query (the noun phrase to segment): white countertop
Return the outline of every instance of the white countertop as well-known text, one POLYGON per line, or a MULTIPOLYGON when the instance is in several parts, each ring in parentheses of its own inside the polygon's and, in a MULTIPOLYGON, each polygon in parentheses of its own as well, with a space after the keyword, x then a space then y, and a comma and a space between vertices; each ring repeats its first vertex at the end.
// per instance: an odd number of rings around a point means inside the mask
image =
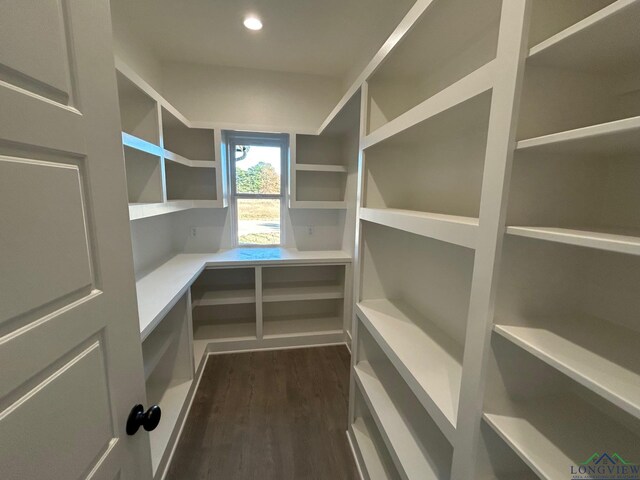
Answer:
POLYGON ((341 251, 299 251, 295 249, 279 248, 257 248, 253 247, 225 250, 214 253, 192 254, 177 254, 159 267, 145 275, 136 282, 141 339, 145 339, 206 267, 213 267, 229 265, 249 265, 253 266, 277 264, 312 264, 335 263, 351 263, 351 257, 348 253, 341 251))

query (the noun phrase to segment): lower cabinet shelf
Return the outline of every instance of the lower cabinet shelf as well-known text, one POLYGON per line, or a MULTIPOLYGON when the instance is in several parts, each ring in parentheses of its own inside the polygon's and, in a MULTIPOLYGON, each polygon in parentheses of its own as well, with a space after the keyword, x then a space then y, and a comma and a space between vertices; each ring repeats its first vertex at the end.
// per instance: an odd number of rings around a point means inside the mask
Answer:
POLYGON ((317 335, 329 333, 342 333, 342 320, 340 317, 310 316, 302 317, 296 316, 284 316, 280 317, 265 317, 263 326, 264 338, 288 336, 304 336, 317 335))
POLYGON ((524 403, 512 403, 507 413, 485 413, 482 417, 540 478, 553 479, 567 476, 572 465, 577 469, 579 465, 589 461, 594 452, 600 455, 606 452, 602 448, 611 449, 610 456, 617 452, 623 459, 632 458, 635 453, 633 445, 639 445, 640 438, 622 425, 602 414, 579 397, 569 394, 565 396, 553 396, 524 403))
POLYGON ((150 404, 157 404, 161 406, 162 414, 162 418, 157 428, 149 434, 151 449, 152 464, 154 477, 158 471, 161 463, 166 460, 167 447, 176 440, 177 434, 177 426, 181 416, 185 414, 187 397, 193 381, 190 379, 166 386, 152 384, 147 386, 147 396, 150 404))

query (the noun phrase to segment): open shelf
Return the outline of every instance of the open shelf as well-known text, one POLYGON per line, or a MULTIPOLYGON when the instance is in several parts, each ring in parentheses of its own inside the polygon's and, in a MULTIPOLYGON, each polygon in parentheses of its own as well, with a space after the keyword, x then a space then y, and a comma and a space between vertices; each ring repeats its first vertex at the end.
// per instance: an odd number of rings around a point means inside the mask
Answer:
POLYGON ((345 173, 347 172, 347 167, 343 165, 332 165, 310 164, 296 164, 296 171, 324 172, 345 173))
POLYGON ((462 371, 462 348, 404 303, 385 300, 367 300, 357 304, 358 317, 398 371, 421 403, 447 438, 452 442, 455 430, 462 371))
POLYGON ((638 182, 640 167, 637 157, 640 152, 640 143, 637 139, 640 128, 640 117, 627 119, 519 142, 513 164, 507 218, 508 234, 638 255, 640 251, 640 214, 636 206, 640 201, 638 182))
POLYGON ((244 303, 255 303, 256 299, 255 268, 251 267, 233 267, 229 268, 206 268, 193 284, 192 287, 193 306, 204 305, 218 305, 244 303))
POLYGON ((167 386, 160 386, 152 385, 147 387, 147 401, 151 404, 157 404, 161 406, 162 412, 162 420, 158 425, 154 431, 149 434, 149 439, 151 450, 152 467, 154 475, 158 470, 160 463, 167 452, 167 447, 173 443, 177 434, 174 430, 186 406, 186 402, 193 380, 190 379, 177 382, 167 386))
POLYGON ((496 298, 495 333, 521 349, 526 351, 626 412, 640 418, 640 353, 640 323, 635 312, 640 308, 640 304, 635 287, 640 281, 640 258, 613 252, 588 249, 515 237, 506 237, 496 298))
POLYGON ((346 177, 344 173, 332 171, 314 171, 302 170, 297 172, 296 189, 296 201, 300 203, 309 202, 344 202, 346 190, 346 177))
POLYGON ((383 208, 360 208, 360 219, 423 236, 470 248, 475 248, 478 224, 478 219, 474 218, 397 209, 383 208))
POLYGON ((355 419, 351 425, 349 431, 356 454, 361 458, 361 467, 366 471, 365 478, 372 480, 400 480, 400 476, 396 469, 373 418, 360 391, 355 388, 354 407, 355 419))
POLYGON ((457 219, 456 223, 476 222, 479 214, 491 98, 491 90, 456 105, 449 109, 365 149, 363 206, 367 208, 406 210, 419 221, 433 214, 440 214, 471 218, 463 222, 457 219), (428 214, 420 219, 421 213, 428 214))
POLYGON ((538 480, 539 478, 522 460, 500 436, 484 421, 480 424, 480 438, 478 452, 475 469, 475 478, 482 480, 538 480))
POLYGON ((116 71, 119 104, 122 128, 123 132, 143 140, 156 146, 160 144, 160 139, 158 109, 157 102, 119 71, 116 71))
POLYGON ((263 334, 265 338, 296 336, 321 335, 336 333, 341 334, 343 330, 342 300, 308 300, 306 301, 293 301, 265 303, 263 307, 263 334))
POLYGON ((142 346, 145 371, 147 400, 148 404, 158 404, 162 410, 162 420, 156 429, 149 434, 153 472, 154 476, 167 462, 171 447, 177 438, 179 425, 186 411, 186 402, 193 380, 193 370, 187 294, 181 296, 157 326, 144 340, 142 346))
POLYGON ((163 138, 164 148, 177 155, 191 161, 202 161, 213 162, 216 160, 214 131, 209 129, 189 128, 179 119, 169 111, 163 107, 162 110, 162 118, 163 138))
MULTIPOLYGON (((635 79, 640 71, 640 57, 637 46, 640 39, 637 32, 637 26, 640 21, 640 4, 633 0, 618 0, 614 2, 566 2, 573 4, 592 4, 584 8, 590 14, 577 21, 531 48, 526 66, 517 136, 518 140, 529 139, 559 132, 565 132, 640 116, 640 90, 635 79)), ((549 14, 545 18, 551 18, 556 11, 548 5, 549 14)))
POLYGON ((640 4, 634 0, 618 0, 534 46, 529 52, 528 63, 533 64, 582 71, 602 71, 620 73, 627 73, 640 69, 640 55, 637 48, 640 37, 637 32, 640 21, 640 4))
POLYGON ((596 454, 596 459, 607 452, 611 457, 615 452, 622 458, 632 461, 636 445, 640 444, 639 424, 638 419, 632 417, 594 395, 528 353, 499 337, 492 340, 493 356, 491 360, 484 419, 497 433, 540 478, 554 479, 563 477, 572 465, 593 465, 592 455, 596 454))
POLYGON ((443 2, 436 2, 427 9, 412 27, 410 32, 398 43, 368 80, 369 104, 367 132, 371 133, 494 59, 496 55, 498 31, 502 1, 490 0, 481 4, 459 0, 451 0, 443 2))
POLYGON ((357 171, 357 164, 359 156, 359 134, 360 94, 358 93, 348 100, 340 111, 318 135, 295 134, 290 136, 290 164, 289 177, 290 209, 323 209, 342 210, 347 209, 347 203, 356 197, 356 179, 353 173, 357 171))
POLYGON ((206 306, 227 305, 251 303, 256 303, 256 297, 255 289, 246 287, 242 285, 237 288, 232 287, 218 290, 198 289, 192 289, 192 296, 193 300, 192 303, 193 307, 206 306))
POLYGON ((263 278, 263 302, 279 302, 288 301, 342 299, 344 295, 345 265, 327 265, 325 266, 262 267, 263 278))
POLYGON ((635 255, 640 255, 640 229, 633 232, 637 235, 625 235, 603 232, 597 232, 564 228, 542 227, 529 227, 511 226, 506 229, 508 234, 561 243, 579 246, 635 255))
POLYGON ((124 132, 121 133, 123 146, 134 150, 138 150, 145 153, 158 157, 162 155, 162 149, 158 146, 128 133, 124 132))
POLYGON ((210 200, 212 201, 217 199, 216 179, 216 169, 208 167, 201 167, 185 166, 184 164, 168 160, 165 163, 166 175, 167 197, 168 201, 175 200, 210 200))
POLYGON ((366 305, 368 301, 388 301, 397 305, 405 305, 411 309, 411 316, 408 320, 414 321, 419 329, 436 329, 441 331, 457 345, 462 346, 465 342, 471 283, 474 261, 474 251, 448 243, 363 221, 361 243, 361 303, 366 305))
POLYGON ((449 477, 453 449, 451 445, 439 430, 430 416, 425 414, 423 407, 371 337, 364 332, 359 336, 358 356, 354 370, 354 377, 356 384, 364 399, 401 477, 405 479, 437 479, 449 477))
POLYGON ((284 284, 263 289, 263 302, 274 302, 288 301, 311 300, 338 299, 344 298, 344 286, 330 283, 321 283, 305 282, 305 284, 294 283, 288 284, 284 284))
POLYGON ((155 330, 143 343, 143 350, 144 366, 145 380, 148 380, 149 377, 153 372, 169 349, 175 342, 178 332, 174 331, 164 332, 160 330, 155 330))
POLYGON ((212 342, 236 339, 256 339, 256 307, 255 303, 243 303, 241 304, 230 304, 201 307, 194 309, 193 313, 194 335, 194 340, 208 340, 212 342))
POLYGON ((126 147, 124 149, 128 196, 129 204, 151 203, 163 202, 163 192, 161 162, 160 157, 154 156, 139 150, 126 147))
POLYGON ((529 49, 544 43, 550 38, 572 27, 583 20, 608 6, 617 0, 613 0, 567 1, 560 2, 553 0, 533 0, 532 7, 528 43, 529 49))
POLYGON ((635 154, 640 153, 640 116, 594 125, 520 141, 516 144, 518 151, 537 154, 572 154, 608 156, 612 155, 635 154))
POLYGON ((640 419, 640 333, 596 318, 582 316, 574 318, 555 318, 536 321, 524 326, 516 325, 494 325, 495 332, 512 342, 629 413, 640 419))
POLYGON ((338 134, 310 135, 296 134, 296 168, 301 167, 302 170, 319 171, 310 169, 316 168, 337 167, 335 166, 347 167, 343 155, 343 137, 338 134))

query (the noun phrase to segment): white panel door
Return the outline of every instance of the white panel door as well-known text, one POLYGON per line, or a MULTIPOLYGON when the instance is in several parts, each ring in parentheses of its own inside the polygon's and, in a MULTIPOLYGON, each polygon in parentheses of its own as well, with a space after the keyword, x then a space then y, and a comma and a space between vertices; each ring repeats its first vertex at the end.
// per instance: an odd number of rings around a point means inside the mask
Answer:
POLYGON ((150 479, 151 471, 148 434, 142 429, 134 436, 125 435, 126 418, 134 405, 145 401, 144 382, 127 207, 127 196, 111 38, 111 26, 108 0, 0 0, 0 476, 3 480, 150 479))

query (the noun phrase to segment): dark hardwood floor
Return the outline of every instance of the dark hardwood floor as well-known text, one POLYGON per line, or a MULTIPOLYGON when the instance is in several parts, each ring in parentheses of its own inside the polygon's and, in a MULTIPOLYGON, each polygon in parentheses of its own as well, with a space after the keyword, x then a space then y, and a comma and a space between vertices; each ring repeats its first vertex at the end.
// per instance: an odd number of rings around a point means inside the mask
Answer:
POLYGON ((359 478, 346 436, 350 354, 343 345, 300 349, 216 355, 210 356, 166 480, 239 480, 250 479, 273 480, 346 480, 359 478))

